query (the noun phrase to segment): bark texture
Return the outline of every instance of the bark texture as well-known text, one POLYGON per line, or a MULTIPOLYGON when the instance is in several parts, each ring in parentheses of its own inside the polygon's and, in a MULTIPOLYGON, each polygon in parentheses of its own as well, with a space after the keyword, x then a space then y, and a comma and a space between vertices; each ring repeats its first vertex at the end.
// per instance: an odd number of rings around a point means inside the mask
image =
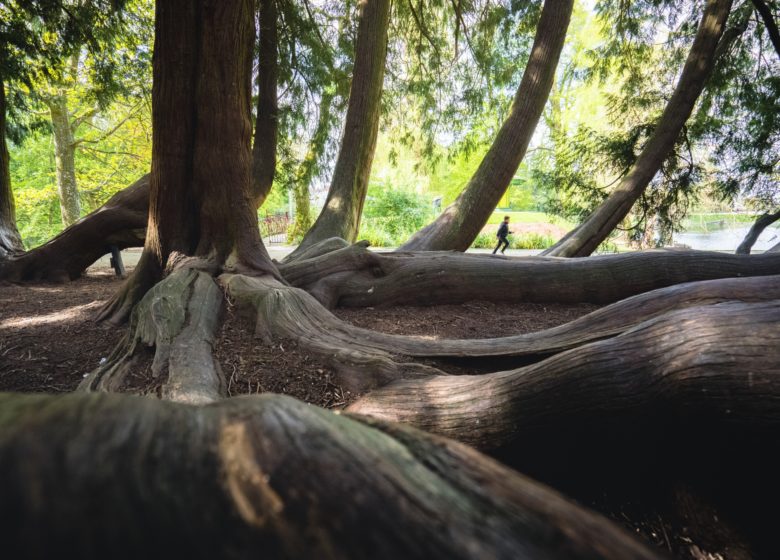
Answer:
POLYGON ((255 333, 267 343, 279 338, 295 339, 301 347, 316 355, 335 369, 340 384, 352 392, 364 392, 402 378, 419 378, 443 373, 438 369, 406 360, 393 345, 394 337, 383 335, 353 326, 340 320, 324 308, 311 296, 303 290, 286 286, 271 278, 255 278, 243 275, 223 275, 220 280, 229 296, 238 306, 256 316, 255 333))
POLYGON ((102 366, 88 375, 78 389, 89 392, 135 392, 127 383, 127 375, 138 369, 154 346, 154 358, 151 365, 151 375, 159 380, 158 397, 168 400, 198 404, 214 401, 225 395, 224 377, 218 364, 212 357, 212 346, 218 326, 223 298, 222 293, 210 274, 184 267, 180 267, 151 289, 134 309, 126 338, 102 366))
POLYGON ((334 236, 355 242, 365 199, 378 130, 385 65, 390 9, 390 0, 365 0, 362 4, 355 48, 355 60, 349 100, 343 134, 326 202, 314 225, 305 236, 297 250, 303 250, 313 244, 334 236))
POLYGON ((513 258, 447 252, 393 253, 373 253, 359 246, 284 265, 279 269, 291 284, 306 290, 327 307, 363 307, 401 305, 430 305, 467 302, 476 299, 503 302, 576 302, 610 303, 651 290, 686 282, 743 276, 760 276, 780 274, 780 257, 776 254, 743 256, 700 251, 651 251, 573 259, 538 257, 513 258))
POLYGON ((641 196, 673 148, 676 140, 690 115, 699 96, 713 68, 716 50, 724 29, 732 4, 732 0, 708 0, 694 40, 676 87, 663 112, 652 134, 632 167, 616 188, 596 209, 587 219, 550 248, 543 252, 545 256, 574 257, 590 255, 609 235, 628 214, 634 204, 641 196))
POLYGON ((277 84, 278 78, 278 56, 277 9, 276 0, 259 0, 259 51, 257 112, 252 153, 252 196, 255 208, 259 208, 269 193, 275 177, 278 122, 277 84))
POLYGON ((602 517, 584 510, 544 487, 462 445, 405 427, 343 417, 281 396, 244 397, 202 407, 113 395, 23 396, 6 394, 0 397, 0 505, 5 550, 14 558, 48 558, 66 549, 79 558, 135 558, 146 555, 204 558, 245 558, 261 552, 269 557, 302 558, 421 558, 650 559, 658 556, 602 517))
POLYGON ((16 225, 15 212, 15 207, 9 169, 10 164, 6 138, 6 111, 5 88, 2 73, 0 73, 0 262, 5 259, 23 251, 24 247, 16 225))
MULTIPOLYGON (((705 418, 713 423, 707 429, 716 430, 722 424, 741 424, 752 430, 777 430, 780 423, 780 300, 756 303, 730 302, 670 312, 641 323, 619 336, 561 353, 525 368, 478 376, 452 376, 400 381, 369 394, 350 406, 349 411, 407 424, 485 449, 507 448, 520 438, 531 438, 535 431, 564 429, 568 426, 583 426, 607 419, 613 423, 658 421, 666 426, 671 418, 671 429, 683 429, 688 421, 698 425, 705 418)), ((588 433, 586 428, 581 437, 609 437, 606 433, 588 433)))
POLYGON ((737 254, 750 254, 752 248, 758 238, 768 226, 780 219, 780 211, 772 213, 765 213, 758 217, 743 240, 737 248, 735 252, 737 254))
POLYGON ((68 99, 63 90, 47 98, 46 103, 49 109, 51 120, 55 151, 56 180, 58 191, 63 226, 67 227, 79 220, 81 211, 80 198, 77 186, 75 170, 75 146, 68 105, 68 99))
POLYGON ((250 190, 251 138, 250 112, 252 48, 254 41, 252 0, 232 0, 228 2, 179 0, 156 4, 155 44, 153 92, 153 142, 148 225, 144 251, 134 273, 117 296, 103 310, 100 317, 115 322, 126 321, 133 307, 162 276, 181 262, 215 273, 222 268, 278 275, 261 241, 250 190))
POLYGON ((435 221, 418 232, 402 246, 401 250, 452 250, 465 251, 472 243, 505 192, 525 154, 526 150, 540 118, 553 84, 560 54, 563 47, 573 7, 573 0, 546 0, 544 5, 529 59, 509 113, 477 170, 455 202, 446 208, 435 221))
POLYGON ((148 215, 149 177, 147 174, 132 185, 113 196, 101 207, 74 224, 46 243, 25 253, 19 253, 4 260, 0 258, 0 281, 22 282, 37 281, 60 282, 76 279, 95 261, 110 251, 109 247, 113 245, 122 248, 143 246, 148 215))

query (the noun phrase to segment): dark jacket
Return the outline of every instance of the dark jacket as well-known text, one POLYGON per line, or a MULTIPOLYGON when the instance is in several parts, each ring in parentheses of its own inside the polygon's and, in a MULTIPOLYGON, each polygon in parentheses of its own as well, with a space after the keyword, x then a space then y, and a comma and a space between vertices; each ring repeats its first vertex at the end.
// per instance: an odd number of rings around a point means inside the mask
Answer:
POLYGON ((502 239, 508 237, 506 236, 510 233, 508 229, 508 224, 505 222, 501 222, 497 232, 497 237, 502 239))

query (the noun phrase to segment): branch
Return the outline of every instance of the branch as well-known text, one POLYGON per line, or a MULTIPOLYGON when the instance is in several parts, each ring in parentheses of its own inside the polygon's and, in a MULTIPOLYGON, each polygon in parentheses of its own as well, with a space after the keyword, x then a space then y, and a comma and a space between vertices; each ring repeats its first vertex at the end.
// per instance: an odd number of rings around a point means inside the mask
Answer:
POLYGON ((88 111, 78 117, 74 118, 70 125, 73 133, 75 133, 78 128, 87 120, 91 118, 99 111, 95 108, 88 111))
POLYGON ((779 58, 780 56, 780 31, 769 7, 764 0, 751 0, 756 10, 763 20, 769 34, 770 39, 779 58))
POLYGON ((139 105, 138 103, 133 109, 133 110, 111 129, 99 137, 95 139, 89 140, 82 138, 76 140, 71 144, 74 148, 78 146, 83 143, 98 143, 103 141, 112 135, 128 121, 135 116, 136 111, 139 105))

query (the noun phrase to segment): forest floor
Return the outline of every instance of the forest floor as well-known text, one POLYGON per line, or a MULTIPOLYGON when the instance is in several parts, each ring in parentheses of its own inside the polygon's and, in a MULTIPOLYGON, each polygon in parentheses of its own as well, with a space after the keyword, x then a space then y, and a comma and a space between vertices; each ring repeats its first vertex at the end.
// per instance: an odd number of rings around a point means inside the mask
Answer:
MULTIPOLYGON (((94 268, 82 279, 64 285, 0 286, 0 391, 61 393, 74 390, 86 374, 96 368, 111 352, 125 333, 125 329, 96 323, 91 320, 95 313, 116 291, 122 282, 110 269, 94 268)), ((253 335, 253 322, 228 305, 214 350, 225 376, 229 395, 271 392, 287 394, 312 404, 330 408, 342 407, 360 396, 346 391, 335 382, 332 370, 318 359, 299 350, 294 340, 279 340, 267 345, 253 335)), ((440 338, 489 338, 540 330, 570 321, 595 309, 594 305, 532 304, 503 304, 475 301, 467 304, 430 307, 402 307, 335 310, 339 317, 357 326, 395 334, 416 334, 440 338)), ((611 499, 603 503, 587 499, 587 503, 676 558, 711 560, 743 558, 740 537, 724 544, 722 537, 730 532, 728 528, 710 524, 704 531, 690 531, 691 522, 666 508, 658 509, 611 499), (714 533, 721 536, 716 546, 702 544, 710 540, 705 535, 714 533)), ((160 384, 146 372, 137 372, 138 378, 128 384, 154 393, 160 384)), ((451 374, 473 372, 466 364, 431 362, 451 374)), ((493 370, 509 368, 496 364, 490 364, 493 370)))

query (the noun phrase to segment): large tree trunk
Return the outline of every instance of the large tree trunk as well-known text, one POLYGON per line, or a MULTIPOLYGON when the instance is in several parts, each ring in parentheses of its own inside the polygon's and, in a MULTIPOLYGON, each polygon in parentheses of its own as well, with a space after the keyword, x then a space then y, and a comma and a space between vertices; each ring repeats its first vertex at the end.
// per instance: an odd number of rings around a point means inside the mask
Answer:
POLYGON ((533 47, 509 114, 476 172, 458 198, 432 223, 418 232, 402 246, 401 250, 452 250, 465 251, 475 239, 508 187, 525 153, 543 110, 551 89, 573 8, 573 0, 547 0, 544 4, 533 47))
POLYGON ((277 395, 232 399, 214 405, 194 407, 130 397, 73 395, 64 397, 1 395, 0 404, 0 515, 5 549, 12 558, 50 558, 65 549, 78 558, 135 558, 146 555, 197 558, 247 558, 262 553, 271 558, 424 558, 647 559, 659 557, 605 519, 571 503, 553 491, 460 444, 397 425, 348 418, 277 395))
POLYGON ((775 254, 744 256, 701 251, 650 251, 574 259, 562 259, 542 257, 500 258, 490 255, 443 252, 401 253, 375 253, 358 245, 280 266, 280 272, 293 285, 305 289, 327 307, 364 307, 398 305, 430 305, 467 302, 477 299, 500 302, 578 302, 609 303, 655 289, 685 282, 741 276, 780 275, 780 257, 775 254))
POLYGON ((695 104, 713 68, 716 50, 732 5, 732 0, 708 0, 695 38, 676 87, 664 110, 653 132, 633 166, 617 187, 584 222, 570 232, 552 247, 543 252, 544 255, 566 257, 588 256, 599 246, 628 214, 636 201, 643 193, 671 151, 695 104))
POLYGON ((63 226, 67 227, 79 220, 81 209, 75 171, 75 147, 68 106, 68 99, 64 92, 59 92, 46 100, 50 112, 55 150, 56 178, 63 226))
POLYGON ((302 237, 308 232, 312 225, 310 195, 310 185, 317 169, 327 141, 331 125, 331 109, 334 99, 334 94, 330 92, 324 92, 321 98, 317 125, 310 141, 308 150, 297 171, 293 188, 295 207, 295 213, 293 225, 288 233, 288 237, 294 240, 302 237))
POLYGON ((275 173, 278 123, 277 81, 278 73, 277 36, 277 11, 276 0, 259 0, 259 50, 257 111, 252 152, 252 195, 255 207, 259 208, 271 190, 275 173))
POLYGON ((0 259, 0 281, 21 282, 39 281, 60 282, 76 279, 95 261, 110 251, 112 245, 121 249, 143 245, 148 216, 149 176, 145 175, 134 184, 111 197, 104 205, 71 226, 46 243, 25 253, 19 253, 6 259, 0 259))
POLYGON ((303 250, 316 243, 331 237, 340 237, 351 242, 355 241, 358 231, 377 139, 385 65, 390 9, 390 0, 365 0, 362 4, 355 48, 355 60, 349 101, 341 144, 326 202, 314 225, 305 236, 297 250, 303 250))
POLYGON ((780 218, 780 211, 773 213, 765 213, 758 217, 743 240, 737 248, 735 252, 737 254, 750 254, 752 248, 758 238, 768 226, 772 224, 780 218))
POLYGON ((9 163, 9 156, 6 139, 6 111, 5 88, 2 73, 0 73, 0 261, 23 251, 24 247, 16 225, 14 200, 11 185, 9 163))

